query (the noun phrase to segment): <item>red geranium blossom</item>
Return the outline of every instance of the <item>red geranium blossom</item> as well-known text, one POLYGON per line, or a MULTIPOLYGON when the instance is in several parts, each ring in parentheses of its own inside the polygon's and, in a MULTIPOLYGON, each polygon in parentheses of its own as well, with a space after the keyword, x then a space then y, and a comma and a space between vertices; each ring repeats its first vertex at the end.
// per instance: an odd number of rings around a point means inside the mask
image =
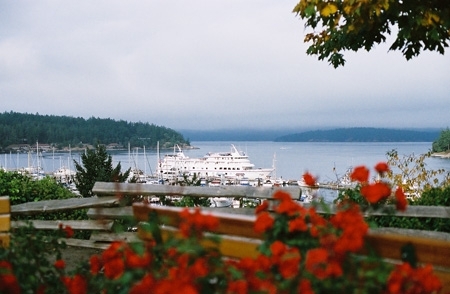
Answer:
POLYGON ((368 181, 369 177, 369 170, 364 166, 359 166, 354 168, 350 176, 351 180, 353 181, 357 181, 361 183, 365 183, 368 181))
POLYGON ((308 172, 307 171, 304 175, 303 173, 303 179, 306 185, 311 186, 315 186, 317 181, 318 180, 314 177, 308 172))
POLYGON ((391 188, 386 183, 380 182, 364 186, 361 189, 361 194, 365 197, 368 202, 374 204, 390 196, 391 192, 391 188))
POLYGON ((92 255, 89 261, 90 265, 90 271, 93 275, 97 275, 100 271, 102 267, 102 264, 100 256, 96 255, 92 255))
POLYGON ((258 215, 254 225, 254 228, 255 232, 259 233, 263 233, 264 232, 268 229, 272 228, 273 224, 274 224, 274 220, 271 215, 267 212, 263 212, 258 215))
POLYGON ((291 195, 288 193, 284 191, 279 190, 274 193, 273 198, 281 201, 290 200, 292 199, 291 195))
POLYGON ((269 207, 269 202, 266 200, 264 200, 261 204, 257 206, 255 210, 255 214, 259 214, 260 212, 267 211, 269 207))
POLYGON ((382 174, 389 171, 389 167, 387 163, 385 162, 379 162, 379 163, 375 165, 375 169, 378 173, 382 174))
POLYGON ((74 233, 73 229, 69 226, 64 226, 61 222, 59 225, 59 229, 62 230, 64 230, 65 233, 67 238, 72 238, 74 234, 74 233))
POLYGON ((336 261, 331 259, 327 250, 322 248, 315 248, 317 249, 312 249, 307 252, 306 257, 306 261, 305 265, 306 269, 313 274, 319 279, 324 279, 328 277, 336 277, 342 275, 342 269, 340 265, 336 261))
POLYGON ((82 276, 78 274, 73 277, 74 278, 67 277, 63 277, 62 280, 67 289, 69 294, 83 294, 87 293, 87 283, 86 279, 82 276))
POLYGON ((396 209, 400 211, 405 211, 407 206, 407 202, 406 197, 402 188, 400 187, 398 187, 395 192, 396 204, 396 209))
POLYGON ((6 273, 8 274, 0 274, 0 293, 6 293, 17 294, 21 292, 19 284, 17 279, 14 274, 10 273, 6 273))
POLYGON ((211 231, 215 229, 219 224, 218 219, 212 215, 202 214, 198 208, 192 212, 187 208, 180 212, 180 216, 183 220, 180 224, 180 232, 184 237, 188 237, 194 234, 194 236, 200 237, 202 236, 202 232, 207 231, 211 231))
POLYGON ((397 294, 404 293, 436 293, 443 287, 438 277, 433 274, 432 266, 428 265, 422 267, 414 268, 408 263, 402 263, 404 264, 397 265, 394 270, 389 277, 387 283, 387 293, 393 293, 397 294))
POLYGON ((64 269, 65 267, 65 261, 61 259, 57 260, 56 260, 54 264, 55 268, 60 269, 64 269))
POLYGON ((152 275, 150 274, 146 274, 139 283, 135 284, 130 290, 130 294, 139 294, 148 293, 149 291, 149 289, 151 289, 154 283, 154 279, 152 275))

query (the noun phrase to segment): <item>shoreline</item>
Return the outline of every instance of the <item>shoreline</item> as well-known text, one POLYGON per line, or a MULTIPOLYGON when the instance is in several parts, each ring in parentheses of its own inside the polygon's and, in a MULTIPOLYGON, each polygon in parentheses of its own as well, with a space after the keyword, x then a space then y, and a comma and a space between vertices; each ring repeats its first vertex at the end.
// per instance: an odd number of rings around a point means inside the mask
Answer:
POLYGON ((431 154, 431 157, 441 158, 446 159, 450 159, 450 152, 439 152, 431 154))

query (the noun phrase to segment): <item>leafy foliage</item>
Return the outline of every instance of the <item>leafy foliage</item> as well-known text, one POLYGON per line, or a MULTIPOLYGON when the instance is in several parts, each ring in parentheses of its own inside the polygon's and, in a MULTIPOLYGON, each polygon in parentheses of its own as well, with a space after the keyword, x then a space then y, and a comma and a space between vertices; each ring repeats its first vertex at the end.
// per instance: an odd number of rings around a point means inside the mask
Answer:
POLYGON ((446 129, 441 131, 439 138, 433 142, 432 147, 432 151, 435 152, 450 152, 450 129, 448 128, 446 129))
POLYGON ((312 43, 307 50, 308 55, 317 55, 319 60, 327 59, 329 63, 335 67, 342 66, 346 63, 342 52, 348 50, 356 51, 363 49, 370 51, 375 45, 386 41, 387 36, 396 31, 396 37, 389 50, 401 50, 404 56, 408 60, 420 54, 422 50, 436 51, 443 54, 450 38, 450 7, 446 1, 436 0, 411 0, 407 1, 389 0, 373 0, 369 1, 347 0, 301 0, 292 11, 306 21, 305 26, 311 28, 313 32, 306 34, 305 41, 312 43))
POLYGON ((17 283, 10 283, 5 290, 0 285, 0 293, 65 293, 66 288, 60 279, 64 273, 62 255, 61 250, 66 249, 66 244, 59 239, 67 236, 67 231, 62 226, 54 235, 50 235, 43 231, 37 230, 30 225, 14 229, 11 235, 11 242, 9 248, 4 248, 0 247, 0 281, 4 270, 1 265, 8 263, 16 279, 17 283))
POLYGON ((129 176, 131 168, 123 173, 121 171, 121 166, 120 161, 114 169, 112 163, 112 156, 108 154, 105 145, 97 144, 95 149, 88 149, 81 156, 82 165, 75 160, 74 161, 76 171, 75 183, 78 190, 83 197, 89 197, 93 196, 92 188, 94 187, 95 182, 99 181, 108 182, 124 182, 129 176))
POLYGON ((59 184, 53 179, 49 177, 39 180, 32 180, 29 176, 21 174, 17 172, 9 172, 0 169, 0 195, 8 195, 12 205, 36 201, 56 199, 67 199, 75 196, 73 193, 59 184))
POLYGON ((450 182, 449 171, 446 175, 444 169, 434 170, 427 169, 427 166, 425 160, 431 156, 431 152, 423 154, 417 156, 412 154, 401 157, 395 149, 387 152, 388 159, 388 163, 391 168, 387 175, 394 185, 404 188, 402 189, 413 198, 422 194, 422 192, 433 187, 444 186, 448 185, 450 182))
POLYGON ((189 145, 189 141, 184 139, 181 134, 169 128, 147 123, 138 123, 122 121, 116 121, 112 119, 103 119, 92 117, 88 119, 63 116, 44 115, 10 112, 0 113, 0 136, 2 139, 0 143, 0 150, 12 144, 27 144, 38 141, 43 143, 54 144, 57 148, 71 144, 74 147, 84 144, 94 144, 99 141, 105 144, 116 143, 126 146, 129 142, 131 147, 142 146, 146 146, 150 148, 156 148, 158 140, 162 148, 167 148, 176 144, 183 145, 189 145))
MULTIPOLYGON (((8 172, 0 169, 0 195, 8 195, 12 206, 15 205, 30 202, 50 200, 66 199, 76 197, 76 195, 71 192, 53 179, 49 177, 39 180, 34 180, 27 175, 23 175, 17 172, 8 172)), ((29 216, 25 215, 17 215, 12 218, 15 220, 25 220, 29 219, 50 220, 70 220, 87 219, 86 209, 75 210, 61 211, 29 216)), ((81 236, 86 233, 81 232, 77 232, 79 236, 81 236)))
MULTIPOLYGON (((392 227, 410 229, 445 232, 450 233, 450 219, 432 218, 402 217, 396 216, 381 216, 377 217, 371 217, 370 221, 381 227, 392 227)), ((443 206, 450 207, 450 186, 444 187, 446 188, 438 187, 432 188, 423 192, 420 197, 413 201, 410 201, 410 205, 437 206, 443 206)))

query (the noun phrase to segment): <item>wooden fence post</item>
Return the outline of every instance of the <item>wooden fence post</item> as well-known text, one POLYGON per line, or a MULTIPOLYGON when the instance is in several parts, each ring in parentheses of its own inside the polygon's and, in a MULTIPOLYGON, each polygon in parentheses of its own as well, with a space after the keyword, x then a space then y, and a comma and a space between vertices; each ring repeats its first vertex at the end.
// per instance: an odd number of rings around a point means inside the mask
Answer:
POLYGON ((10 206, 9 197, 7 196, 0 196, 0 247, 7 247, 9 246, 10 238, 10 233, 9 233, 11 225, 10 218, 10 206))

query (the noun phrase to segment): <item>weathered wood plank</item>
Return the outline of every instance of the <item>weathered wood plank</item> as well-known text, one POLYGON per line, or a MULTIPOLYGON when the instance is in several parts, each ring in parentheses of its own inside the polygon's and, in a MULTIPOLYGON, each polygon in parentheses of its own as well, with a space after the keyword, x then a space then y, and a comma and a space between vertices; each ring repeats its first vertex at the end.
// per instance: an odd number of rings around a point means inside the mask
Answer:
POLYGON ((34 202, 30 202, 11 206, 11 215, 29 215, 36 214, 44 212, 53 212, 67 210, 87 208, 96 207, 115 206, 120 203, 120 199, 113 196, 108 197, 73 198, 58 200, 50 200, 34 202))
MULTIPOLYGON (((269 188, 265 187, 237 186, 205 187, 183 186, 155 185, 149 185, 133 183, 118 183, 96 182, 93 189, 94 192, 99 195, 139 195, 148 196, 152 195, 157 196, 183 196, 206 197, 240 197, 264 199, 273 199, 273 194, 276 190, 281 189, 291 194, 293 199, 298 199, 300 195, 300 187, 281 187, 269 188)), ((439 218, 450 218, 450 207, 438 206, 410 206, 403 212, 396 212, 396 216, 420 217, 439 218)), ((371 215, 386 215, 386 213, 379 211, 371 212, 371 215)), ((330 205, 331 212, 333 213, 337 210, 334 205, 330 205)), ((317 210, 321 213, 325 212, 319 206, 317 210)), ((308 207, 313 204, 305 203, 304 206, 308 207)))
POLYGON ((142 242, 142 241, 138 236, 136 232, 130 232, 114 233, 110 233, 96 232, 92 234, 91 235, 90 240, 98 242, 111 242, 116 241, 135 242, 142 242))
MULTIPOLYGON (((62 221, 56 220, 58 221, 48 220, 32 220, 31 222, 36 229, 49 230, 57 230, 60 224, 65 226, 69 226, 75 230, 98 230, 111 231, 114 221, 110 220, 66 220, 62 221)), ((22 226, 27 226, 27 222, 23 221, 12 221, 11 226, 15 228, 22 226)))
POLYGON ((240 197, 266 199, 271 199, 275 190, 283 190, 291 194, 294 199, 299 199, 301 192, 300 187, 263 187, 241 186, 200 187, 198 186, 183 186, 161 185, 150 185, 134 183, 122 183, 100 182, 96 182, 92 191, 98 196, 109 195, 132 195, 137 196, 141 195, 146 196, 182 196, 205 197, 240 197))
MULTIPOLYGON (((394 216, 409 217, 416 217, 437 218, 450 218, 450 207, 440 206, 423 206, 409 205, 405 211, 396 211, 394 216)), ((365 215, 367 216, 371 215, 374 216, 379 216, 388 215, 387 213, 380 211, 374 211, 365 215)), ((336 206, 331 204, 327 207, 329 207, 331 213, 336 213, 336 206)), ((328 213, 319 206, 315 209, 320 213, 328 213)), ((395 206, 390 205, 386 205, 386 208, 395 210, 395 206)), ((310 207, 314 204, 309 203, 305 203, 304 206, 306 207, 310 207)))
POLYGON ((84 248, 88 248, 103 249, 101 250, 107 249, 110 245, 110 243, 97 242, 92 240, 85 240, 69 238, 67 239, 60 239, 62 240, 69 246, 80 247, 84 248))
POLYGON ((113 219, 128 218, 132 218, 133 214, 131 206, 124 206, 126 207, 122 207, 100 208, 102 207, 96 208, 90 208, 87 212, 87 216, 91 219, 113 219))
MULTIPOLYGON (((253 238, 262 238, 262 234, 255 233, 254 228, 254 222, 256 218, 255 216, 239 215, 234 214, 222 213, 219 210, 206 212, 204 211, 201 213, 212 215, 220 219, 219 226, 215 231, 216 233, 253 238)), ((149 213, 153 211, 157 213, 160 217, 162 224, 174 227, 178 227, 181 221, 179 214, 184 208, 175 207, 153 206, 140 203, 135 203, 133 206, 133 213, 138 221, 144 221, 148 220, 149 213)))
POLYGON ((425 238, 435 239, 449 241, 450 243, 450 233, 434 231, 418 230, 387 227, 381 227, 383 228, 378 228, 370 229, 371 232, 375 234, 377 233, 381 233, 396 234, 406 236, 411 236, 425 238))
MULTIPOLYGON (((257 247, 263 242, 258 239, 238 237, 230 235, 221 235, 220 242, 218 243, 213 242, 207 239, 200 240, 200 244, 207 248, 214 248, 220 251, 224 256, 234 258, 239 258, 250 257, 254 258, 258 256, 259 252, 257 247)), ((165 241, 171 236, 178 238, 182 238, 182 237, 178 230, 172 227, 167 227, 165 226, 161 228, 161 233, 163 241, 165 241)), ((145 241, 149 241, 153 239, 151 233, 145 231, 139 228, 138 233, 139 238, 145 241)), ((205 235, 206 236, 210 235, 207 232, 205 235)))
POLYGON ((372 231, 365 237, 369 245, 380 255, 386 258, 397 259, 397 260, 401 258, 400 252, 402 247, 407 244, 412 244, 416 250, 417 260, 422 263, 431 264, 438 266, 444 267, 450 270, 450 243, 449 241, 402 235, 377 232, 372 231))

